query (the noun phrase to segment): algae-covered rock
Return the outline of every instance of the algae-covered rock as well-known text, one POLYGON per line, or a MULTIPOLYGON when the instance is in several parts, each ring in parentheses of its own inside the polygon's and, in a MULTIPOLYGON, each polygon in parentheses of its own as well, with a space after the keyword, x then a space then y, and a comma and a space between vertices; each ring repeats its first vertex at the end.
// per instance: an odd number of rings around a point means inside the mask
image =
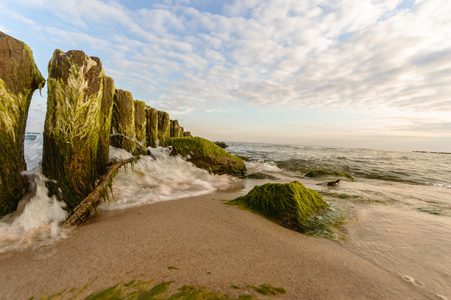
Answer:
POLYGON ((158 111, 158 135, 159 145, 163 147, 164 147, 168 146, 168 142, 170 138, 170 118, 168 113, 163 111, 158 111))
POLYGON ((48 183, 49 191, 67 204, 67 209, 71 210, 79 204, 94 188, 97 179, 106 172, 106 163, 108 152, 101 140, 107 136, 110 129, 108 125, 112 102, 111 97, 113 86, 112 80, 105 77, 100 60, 94 57, 90 57, 81 51, 73 50, 65 53, 56 49, 48 65, 48 90, 47 111, 44 132, 44 144, 42 165, 44 175, 53 180, 48 183))
POLYGON ((259 213, 268 218, 279 223, 285 227, 296 231, 305 232, 311 228, 311 217, 328 206, 327 202, 315 191, 307 188, 297 180, 292 182, 284 184, 278 183, 268 183, 260 186, 256 186, 247 194, 229 202, 230 204, 241 205, 259 213))
POLYGON ((188 160, 198 167, 209 171, 215 174, 228 174, 238 176, 244 176, 246 171, 246 167, 243 161, 238 157, 227 152, 212 142, 199 137, 178 137, 169 139, 169 143, 177 154, 188 157, 188 160))
POLYGON ((146 106, 145 102, 137 100, 134 100, 135 122, 135 127, 137 147, 136 152, 138 154, 145 154, 146 152, 147 145, 146 136, 146 126, 147 122, 146 117, 146 106))
POLYGON ((147 145, 155 148, 157 144, 158 136, 158 112, 159 111, 154 108, 150 107, 146 107, 146 129, 147 145))
POLYGON ((119 89, 117 89, 114 96, 113 106, 112 129, 111 145, 117 148, 121 148, 131 153, 134 153, 136 148, 136 140, 134 103, 132 94, 130 92, 119 89))
POLYGON ((37 88, 41 89, 44 85, 45 81, 35 63, 31 49, 24 43, 5 34, 0 31, 0 217, 15 210, 26 186, 26 180, 19 175, 26 167, 23 150, 24 144, 25 128, 29 107, 33 93, 37 88))
POLYGON ((183 136, 184 137, 191 137, 192 136, 190 131, 184 131, 183 136))
POLYGON ((310 171, 303 176, 312 178, 323 177, 339 177, 346 178, 352 181, 354 181, 354 178, 349 174, 345 172, 336 171, 318 170, 314 170, 310 171))

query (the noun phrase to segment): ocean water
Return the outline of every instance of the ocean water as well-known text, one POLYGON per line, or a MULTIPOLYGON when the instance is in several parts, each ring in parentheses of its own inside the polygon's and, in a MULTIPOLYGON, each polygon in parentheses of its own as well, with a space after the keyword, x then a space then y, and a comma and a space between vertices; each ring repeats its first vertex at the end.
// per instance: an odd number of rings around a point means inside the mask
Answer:
MULTIPOLYGON (((246 163, 249 173, 263 172, 278 178, 271 181, 286 182, 296 180, 321 193, 327 202, 346 206, 348 212, 348 222, 338 228, 342 234, 336 242, 350 251, 394 274, 412 286, 437 299, 451 299, 451 183, 451 155, 441 154, 363 149, 244 143, 229 142, 227 151, 250 158, 246 163), (337 178, 308 178, 304 176, 308 170, 345 171, 354 177, 354 181, 343 179, 337 187, 326 186, 326 182, 337 178)), ((224 175, 218 176, 199 169, 180 157, 172 157, 166 148, 150 149, 155 158, 143 157, 131 168, 121 169, 115 177, 109 202, 101 204, 99 210, 118 210, 139 205, 146 205, 161 201, 171 201, 191 196, 211 193, 220 190, 240 190, 243 195, 256 184, 263 184, 271 180, 239 179, 224 175)), ((45 185, 46 178, 41 174, 40 163, 42 155, 42 135, 37 134, 26 138, 25 155, 30 175, 33 179, 34 192, 24 197, 17 212, 0 219, 0 253, 40 247, 71 236, 70 230, 59 227, 58 222, 65 216, 64 203, 47 196, 45 185)), ((131 156, 127 151, 110 147, 110 159, 124 159, 131 156)))

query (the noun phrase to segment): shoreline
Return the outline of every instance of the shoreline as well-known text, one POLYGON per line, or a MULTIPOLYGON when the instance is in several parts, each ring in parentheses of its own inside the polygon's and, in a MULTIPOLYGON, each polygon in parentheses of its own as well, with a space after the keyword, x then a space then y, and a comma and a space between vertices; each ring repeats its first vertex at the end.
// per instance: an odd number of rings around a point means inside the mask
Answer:
POLYGON ((229 200, 239 196, 239 192, 218 192, 206 195, 134 207, 119 211, 103 211, 85 224, 72 230, 67 238, 49 246, 0 254, 0 281, 2 285, 0 299, 27 299, 33 296, 37 299, 67 290, 85 288, 78 298, 83 298, 96 291, 133 280, 152 281, 156 284, 174 280, 174 287, 180 287, 184 285, 208 287, 210 291, 223 293, 235 297, 248 293, 256 295, 246 286, 266 284, 285 289, 288 293, 271 297, 278 299, 401 299, 422 299, 429 298, 422 291, 344 248, 335 242, 311 237, 286 229, 259 216, 232 206, 225 205, 222 200, 229 200), (242 287, 238 291, 231 286, 242 287))

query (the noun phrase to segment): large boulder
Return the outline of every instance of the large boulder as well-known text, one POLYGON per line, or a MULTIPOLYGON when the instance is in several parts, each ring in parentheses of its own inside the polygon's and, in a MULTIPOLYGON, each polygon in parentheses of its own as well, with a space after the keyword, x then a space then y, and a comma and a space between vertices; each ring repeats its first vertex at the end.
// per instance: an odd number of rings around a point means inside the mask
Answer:
POLYGON ((67 209, 72 210, 94 189, 96 182, 106 171, 106 162, 108 158, 108 151, 101 139, 107 138, 110 130, 108 124, 111 118, 112 92, 114 85, 111 79, 105 76, 100 59, 88 56, 82 51, 72 50, 65 53, 57 49, 53 54, 48 66, 48 90, 47 111, 44 132, 44 144, 42 165, 44 174, 52 181, 48 182, 49 191, 67 204, 67 209))
POLYGON ((33 93, 36 89, 40 89, 44 86, 45 80, 42 76, 35 63, 31 49, 24 43, 5 34, 0 31, 0 217, 15 210, 26 186, 26 179, 21 177, 21 172, 26 169, 26 164, 24 158, 24 140, 26 123, 29 107, 33 93))
POLYGON ((158 134, 158 110, 155 110, 157 109, 151 107, 147 107, 146 110, 146 127, 147 145, 154 148, 157 146, 158 134))
POLYGON ((115 147, 124 149, 129 152, 134 154, 136 151, 136 140, 134 103, 132 94, 130 92, 119 89, 117 89, 115 93, 114 100, 113 111, 112 126, 112 130, 111 145, 115 147))
POLYGON ((328 203, 315 191, 307 188, 298 181, 284 184, 280 183, 268 183, 260 186, 256 186, 246 195, 228 202, 230 204, 241 205, 254 211, 280 224, 285 227, 297 231, 304 232, 313 228, 316 224, 312 217, 323 209, 328 207, 328 203))
POLYGON ((244 176, 246 172, 246 167, 243 161, 239 157, 232 155, 215 144, 205 139, 198 137, 175 137, 169 139, 169 143, 172 147, 174 152, 188 158, 187 159, 198 167, 207 170, 212 173, 217 174, 228 174, 238 176, 244 176))

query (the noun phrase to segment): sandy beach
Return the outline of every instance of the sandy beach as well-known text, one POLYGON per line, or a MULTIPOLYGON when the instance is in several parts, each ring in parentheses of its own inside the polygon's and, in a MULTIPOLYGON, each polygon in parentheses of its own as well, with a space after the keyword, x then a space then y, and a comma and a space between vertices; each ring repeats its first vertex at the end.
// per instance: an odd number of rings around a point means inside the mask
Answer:
POLYGON ((0 299, 27 299, 33 296, 37 299, 67 290, 87 288, 77 296, 83 298, 95 291, 102 290, 119 283, 134 280, 152 281, 156 283, 174 281, 173 289, 186 285, 209 287, 210 291, 224 293, 235 297, 248 294, 265 299, 247 286, 266 284, 286 289, 286 294, 268 297, 275 299, 428 299, 422 291, 345 249, 336 242, 310 237, 286 229, 259 216, 232 206, 226 206, 222 200, 235 198, 237 194, 230 192, 222 192, 202 196, 141 206, 119 211, 104 211, 85 224, 70 231, 67 238, 59 241, 55 245, 0 254, 0 299))

